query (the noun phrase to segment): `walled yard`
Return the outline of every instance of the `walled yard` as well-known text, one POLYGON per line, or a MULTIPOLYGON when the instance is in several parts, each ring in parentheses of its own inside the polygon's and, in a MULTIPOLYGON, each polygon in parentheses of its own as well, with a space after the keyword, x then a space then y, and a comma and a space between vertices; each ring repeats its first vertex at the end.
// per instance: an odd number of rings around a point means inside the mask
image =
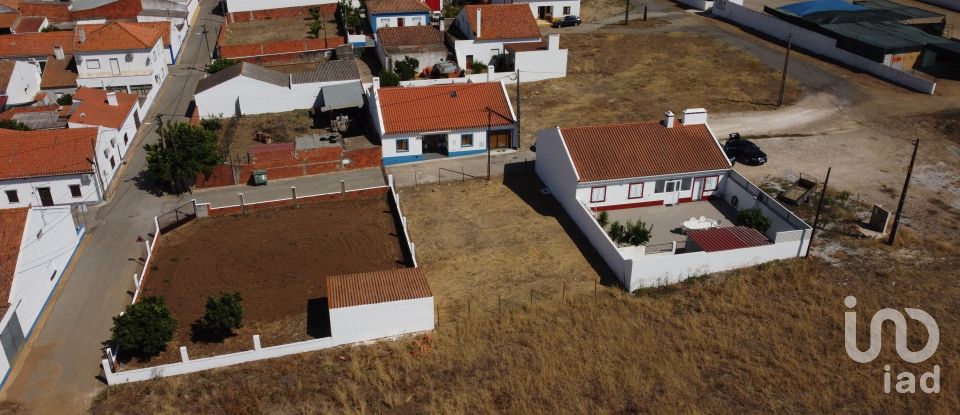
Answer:
MULTIPOLYGON (((284 17, 271 19, 257 20, 229 24, 226 28, 221 44, 229 46, 272 42, 279 41, 306 39, 314 38, 310 31, 313 20, 310 16, 298 16, 296 17, 284 17)), ((327 36, 337 36, 337 24, 332 14, 325 16, 327 36)), ((319 37, 324 38, 324 32, 322 28, 319 37)))
POLYGON ((253 146, 265 143, 257 140, 258 131, 269 134, 274 143, 293 142, 297 137, 319 131, 314 128, 315 122, 310 111, 305 109, 281 113, 250 115, 238 118, 222 118, 223 127, 218 132, 218 137, 221 143, 222 152, 229 154, 230 160, 239 159, 245 163, 249 149, 253 146))
POLYGON ((161 236, 159 249, 145 282, 143 296, 157 295, 165 299, 179 325, 176 337, 163 354, 146 362, 149 366, 179 360, 178 346, 186 345, 192 358, 250 349, 252 334, 260 334, 264 347, 319 337, 323 329, 315 325, 325 314, 326 276, 405 267, 404 256, 391 210, 383 195, 355 200, 343 200, 304 204, 297 208, 289 207, 253 211, 246 215, 219 216, 194 220, 161 236), (203 315, 207 297, 239 290, 244 302, 244 327, 223 343, 207 343, 191 337, 191 325, 203 315))
MULTIPOLYGON (((524 147, 533 143, 535 132, 544 128, 660 119, 667 108, 677 113, 686 108, 705 107, 711 113, 775 109, 781 74, 745 52, 723 42, 702 35, 680 32, 669 33, 629 34, 594 33, 584 34, 561 32, 561 47, 570 49, 567 77, 522 85, 521 119, 524 147)), ((788 80, 785 96, 785 105, 798 101, 803 95, 802 87, 793 80, 788 80)), ((513 87, 507 90, 515 97, 513 87)))

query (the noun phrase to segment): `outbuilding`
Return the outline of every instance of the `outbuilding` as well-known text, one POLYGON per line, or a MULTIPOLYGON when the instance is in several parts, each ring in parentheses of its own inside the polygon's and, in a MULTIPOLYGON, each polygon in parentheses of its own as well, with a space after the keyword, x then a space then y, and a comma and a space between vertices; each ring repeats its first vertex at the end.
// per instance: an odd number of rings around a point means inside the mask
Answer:
POLYGON ((368 341, 433 330, 434 326, 434 299, 426 279, 420 268, 404 268, 392 270, 333 276, 327 278, 328 302, 331 331, 332 337, 340 344, 368 341))

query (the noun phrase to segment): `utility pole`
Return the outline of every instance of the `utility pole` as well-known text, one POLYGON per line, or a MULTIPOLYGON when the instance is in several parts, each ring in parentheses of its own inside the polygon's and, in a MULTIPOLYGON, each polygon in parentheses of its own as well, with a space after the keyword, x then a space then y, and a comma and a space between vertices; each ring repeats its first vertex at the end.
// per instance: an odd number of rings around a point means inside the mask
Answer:
POLYGON ((487 155, 487 180, 490 181, 491 179, 491 159, 492 145, 490 139, 491 139, 492 109, 486 106, 486 110, 488 114, 488 124, 486 134, 486 143, 488 148, 487 155))
POLYGON ((643 21, 646 22, 647 20, 647 6, 645 3, 644 8, 643 17, 643 21))
POLYGON ((209 32, 205 23, 202 26, 202 33, 204 38, 204 42, 206 46, 208 52, 208 56, 209 58, 211 52, 210 50, 210 46, 208 36, 209 32))
POLYGON ((521 111, 520 78, 520 72, 518 68, 516 71, 516 85, 517 107, 517 126, 518 148, 520 144, 521 132, 520 109, 521 111))
POLYGON ((785 84, 787 76, 787 72, 790 54, 792 47, 792 32, 788 36, 788 42, 783 69, 780 88, 778 98, 777 108, 782 107, 785 88, 785 84))
POLYGON ((625 9, 624 26, 628 25, 629 18, 629 14, 630 0, 625 0, 625 9))
POLYGON ((804 258, 809 258, 810 253, 810 249, 812 248, 820 216, 826 193, 832 167, 828 167, 828 170, 823 185, 818 203, 812 228, 810 240, 808 244, 808 248, 804 258))
POLYGON ((888 243, 891 247, 894 245, 899 225, 907 194, 908 188, 912 173, 919 145, 919 137, 914 142, 914 147, 911 159, 906 176, 898 206, 889 238, 888 243))

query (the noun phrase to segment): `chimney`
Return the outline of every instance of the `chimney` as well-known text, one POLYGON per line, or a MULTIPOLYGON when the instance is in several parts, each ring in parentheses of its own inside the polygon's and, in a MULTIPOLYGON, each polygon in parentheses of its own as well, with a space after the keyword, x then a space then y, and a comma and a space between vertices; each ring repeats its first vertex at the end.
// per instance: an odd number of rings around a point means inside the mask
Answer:
POLYGON ((63 47, 59 45, 55 45, 54 48, 54 55, 57 60, 61 60, 65 59, 65 56, 64 52, 63 47))
POLYGON ((707 124, 708 115, 707 110, 703 108, 694 108, 692 109, 685 109, 683 112, 683 117, 681 121, 685 125, 707 124))
POLYGON ((107 92, 106 96, 107 102, 110 106, 118 106, 118 104, 116 92, 107 92))
POLYGON ((668 110, 664 113, 664 117, 663 124, 666 128, 673 128, 675 119, 675 116, 673 112, 668 110))
POLYGON ((495 71, 495 66, 491 65, 487 65, 487 82, 492 82, 492 77, 495 71))
POLYGON ((373 89, 374 91, 379 90, 381 86, 379 77, 374 77, 372 78, 373 84, 373 89))
POLYGON ((553 51, 559 50, 559 34, 550 34, 548 37, 548 50, 553 51))
POLYGON ((441 32, 445 32, 445 19, 441 16, 440 20, 439 21, 439 31, 441 32))
POLYGON ((476 26, 475 30, 476 34, 475 37, 480 39, 481 35, 481 20, 482 16, 481 15, 482 10, 479 6, 476 10, 476 26))
POLYGON ((79 43, 84 43, 86 40, 86 35, 85 31, 83 27, 78 27, 78 37, 79 43))

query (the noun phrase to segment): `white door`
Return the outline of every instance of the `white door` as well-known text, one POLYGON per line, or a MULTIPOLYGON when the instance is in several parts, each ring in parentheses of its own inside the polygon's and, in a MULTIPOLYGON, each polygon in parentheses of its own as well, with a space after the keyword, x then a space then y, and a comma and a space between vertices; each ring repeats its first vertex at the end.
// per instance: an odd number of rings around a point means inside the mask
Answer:
POLYGON ((695 178, 693 181, 693 187, 692 200, 700 200, 702 196, 702 190, 703 178, 695 178))
POLYGON ((678 203, 679 198, 680 180, 669 180, 671 181, 666 181, 664 191, 664 204, 669 205, 678 203))
POLYGON ((110 60, 110 64, 112 72, 112 74, 117 75, 121 74, 120 73, 119 61, 115 58, 111 58, 110 60))

